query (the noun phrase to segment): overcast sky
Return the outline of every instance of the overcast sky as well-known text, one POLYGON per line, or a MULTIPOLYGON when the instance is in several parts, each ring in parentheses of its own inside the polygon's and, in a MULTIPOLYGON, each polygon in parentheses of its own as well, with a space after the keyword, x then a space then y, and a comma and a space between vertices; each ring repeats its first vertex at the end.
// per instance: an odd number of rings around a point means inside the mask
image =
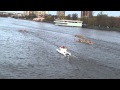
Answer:
MULTIPOLYGON (((107 14, 108 16, 120 16, 120 11, 103 11, 104 14, 107 14)), ((67 11, 65 12, 66 15, 70 14, 77 13, 80 18, 80 11, 67 11)), ((56 15, 56 11, 49 11, 49 14, 56 15)), ((94 16, 96 16, 100 11, 95 11, 93 13, 94 16)), ((18 13, 23 13, 23 11, 9 11, 9 12, 18 12, 18 13)), ((7 11, 8 12, 8 11, 7 11)))

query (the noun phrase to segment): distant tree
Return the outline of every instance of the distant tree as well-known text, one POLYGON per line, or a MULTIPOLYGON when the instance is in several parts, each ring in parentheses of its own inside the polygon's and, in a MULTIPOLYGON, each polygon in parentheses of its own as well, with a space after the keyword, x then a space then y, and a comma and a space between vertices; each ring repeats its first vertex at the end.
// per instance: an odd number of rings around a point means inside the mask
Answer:
POLYGON ((66 17, 64 16, 59 16, 59 19, 66 19, 66 17))
POLYGON ((107 15, 102 13, 101 11, 96 17, 96 22, 98 26, 104 27, 108 26, 108 16, 107 15))
POLYGON ((31 19, 38 17, 33 13, 29 15, 31 17, 29 18, 33 18, 31 19))
POLYGON ((90 18, 88 18, 88 25, 91 26, 95 26, 96 18, 94 17, 90 18))
POLYGON ((115 27, 120 28, 120 17, 116 18, 115 19, 115 27))
POLYGON ((71 18, 71 14, 68 14, 66 17, 67 20, 71 20, 72 16, 71 18))
POLYGON ((116 21, 115 17, 109 17, 108 20, 108 26, 111 27, 115 27, 116 21))
POLYGON ((57 15, 53 15, 54 19, 54 20, 58 18, 58 16, 57 15))
POLYGON ((33 14, 27 15, 25 17, 26 19, 30 19, 33 20, 31 19, 38 17, 36 15, 32 13, 33 14))
POLYGON ((87 24, 87 19, 88 18, 84 17, 79 19, 84 22, 83 23, 83 24, 87 24))
POLYGON ((55 20, 56 16, 57 15, 53 15, 49 14, 50 15, 47 15, 43 18, 46 18, 42 21, 47 22, 51 22, 51 23, 55 20))
POLYGON ((78 20, 78 14, 74 13, 76 14, 72 14, 72 20, 78 20))

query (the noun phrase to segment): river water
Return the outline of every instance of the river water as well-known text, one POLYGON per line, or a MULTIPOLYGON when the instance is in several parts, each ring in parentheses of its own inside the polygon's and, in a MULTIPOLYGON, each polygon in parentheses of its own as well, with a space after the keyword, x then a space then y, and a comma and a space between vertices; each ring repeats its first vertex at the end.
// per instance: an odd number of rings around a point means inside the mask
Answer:
POLYGON ((71 79, 71 78, 75 79, 100 78, 120 78, 120 32, 112 31, 104 31, 98 30, 88 29, 73 27, 68 27, 56 26, 53 24, 46 23, 40 22, 36 22, 27 20, 23 20, 11 18, 0 18, 0 78, 2 79, 6 78, 27 79, 57 79, 71 79), (57 48, 62 45, 67 46, 68 50, 73 55, 69 58, 63 56, 56 51, 57 48), (73 37, 77 34, 79 34, 84 36, 88 39, 95 43, 94 44, 90 45, 83 43, 76 42, 77 37, 73 37), (27 30, 24 32, 20 32, 20 30, 27 30))

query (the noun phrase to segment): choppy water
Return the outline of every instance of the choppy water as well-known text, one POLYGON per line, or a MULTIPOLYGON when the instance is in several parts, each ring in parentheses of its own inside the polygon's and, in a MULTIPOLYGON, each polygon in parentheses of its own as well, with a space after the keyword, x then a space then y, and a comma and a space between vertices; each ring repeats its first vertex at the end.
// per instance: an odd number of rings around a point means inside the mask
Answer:
POLYGON ((0 78, 65 78, 63 79, 72 78, 120 78, 120 32, 110 31, 104 31, 88 29, 85 29, 73 27, 66 27, 56 26, 52 24, 32 21, 15 19, 11 18, 0 18, 0 78), (69 59, 63 56, 56 52, 56 48, 57 48, 62 45, 65 45, 69 50, 72 54, 73 55, 69 59), (92 45, 88 45, 83 43, 79 43, 75 41, 76 37, 75 39, 74 35, 79 34, 84 36, 88 39, 94 42, 94 44, 92 45), (28 32, 19 32, 19 30, 25 30, 28 32))

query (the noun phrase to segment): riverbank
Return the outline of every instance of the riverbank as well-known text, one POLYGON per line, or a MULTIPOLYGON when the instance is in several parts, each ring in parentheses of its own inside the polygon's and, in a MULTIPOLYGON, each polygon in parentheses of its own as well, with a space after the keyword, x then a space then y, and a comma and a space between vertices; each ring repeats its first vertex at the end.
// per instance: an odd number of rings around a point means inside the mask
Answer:
POLYGON ((54 22, 52 21, 44 21, 42 22, 54 24, 54 22))
MULTIPOLYGON (((108 29, 108 27, 104 27, 94 26, 86 26, 82 28, 93 29, 97 30, 110 31, 116 31, 120 32, 120 28, 113 27, 109 27, 108 29)), ((36 21, 32 19, 28 19, 20 18, 14 18, 16 19, 27 20, 31 21, 40 22, 47 23, 54 24, 54 21, 45 21, 47 20, 40 21, 36 21)))
POLYGON ((88 29, 93 29, 106 31, 116 31, 120 32, 120 28, 112 27, 110 28, 104 27, 92 26, 87 26, 89 27, 84 27, 88 29))

